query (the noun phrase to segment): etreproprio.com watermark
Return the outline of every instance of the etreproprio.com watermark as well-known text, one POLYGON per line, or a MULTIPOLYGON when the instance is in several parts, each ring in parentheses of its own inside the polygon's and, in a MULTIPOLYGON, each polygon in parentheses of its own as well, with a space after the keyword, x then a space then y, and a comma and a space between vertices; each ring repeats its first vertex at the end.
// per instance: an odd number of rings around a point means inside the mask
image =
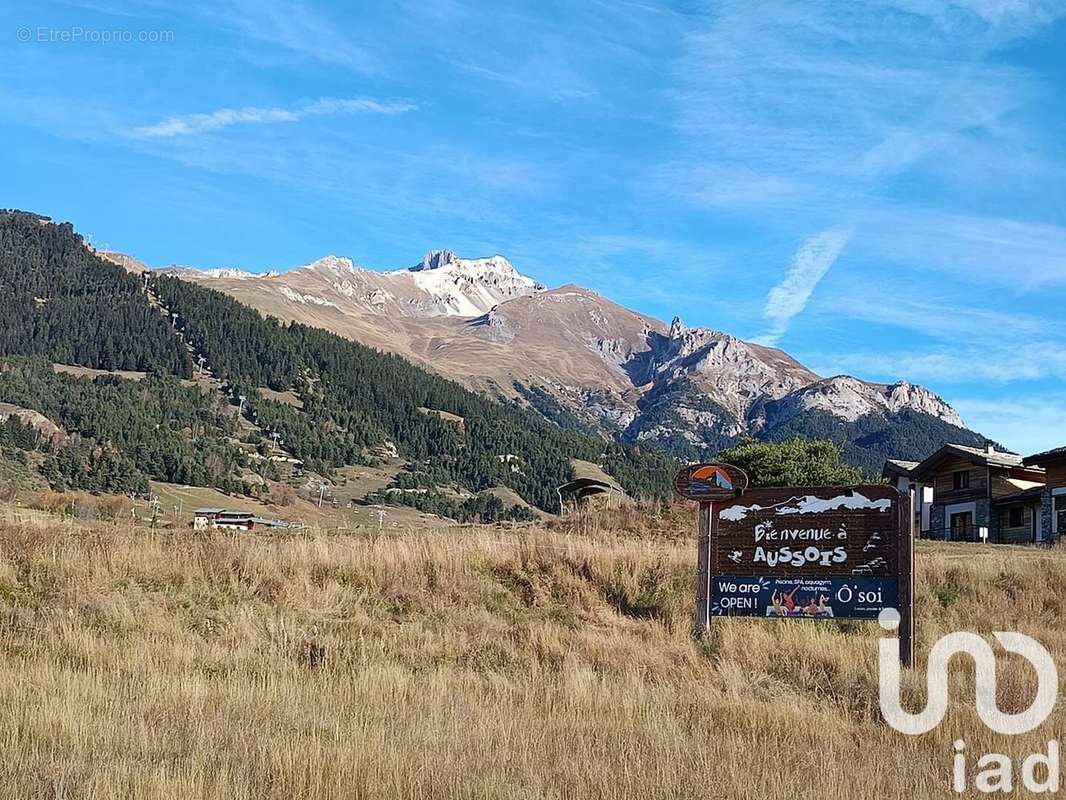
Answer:
POLYGON ((32 43, 67 44, 131 44, 135 43, 150 44, 170 43, 175 41, 175 32, 171 30, 126 29, 122 28, 95 28, 79 26, 61 27, 39 26, 21 26, 16 29, 16 38, 19 42, 32 43))

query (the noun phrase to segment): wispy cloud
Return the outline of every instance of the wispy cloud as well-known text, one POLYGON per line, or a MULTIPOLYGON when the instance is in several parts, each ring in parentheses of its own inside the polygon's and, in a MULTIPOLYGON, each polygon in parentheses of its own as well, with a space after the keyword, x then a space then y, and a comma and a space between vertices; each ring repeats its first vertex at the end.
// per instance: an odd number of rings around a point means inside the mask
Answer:
POLYGON ((1066 430, 1066 395, 1059 393, 1051 393, 1032 396, 1017 400, 989 400, 981 398, 965 397, 955 400, 954 405, 973 427, 1018 452, 1026 455, 1043 451, 1066 442, 1066 437, 1061 432, 1066 430))
POLYGON ((332 98, 322 98, 293 108, 248 106, 240 108, 223 108, 211 112, 172 116, 157 123, 137 128, 135 134, 148 138, 167 138, 205 133, 233 126, 297 122, 308 117, 360 113, 393 115, 417 110, 417 105, 407 102, 384 102, 363 98, 342 99, 332 98))
POLYGON ((1066 381, 1066 346, 1050 339, 1014 343, 1005 340, 999 343, 990 335, 987 341, 973 345, 945 344, 922 350, 815 353, 805 354, 806 360, 818 374, 856 374, 887 379, 893 376, 906 375, 909 380, 939 384, 967 384, 1001 387, 1013 382, 1066 381))
POLYGON ((968 335, 976 330, 997 331, 1013 337, 1046 338, 1066 335, 1066 324, 1023 313, 1015 313, 973 306, 947 298, 912 299, 893 291, 893 284, 882 287, 867 287, 863 290, 845 290, 827 298, 809 313, 828 319, 846 319, 896 327, 918 332, 933 338, 944 339, 968 335))
MULTIPOLYGON (((1036 0, 874 0, 858 3, 817 0, 801 3, 768 1, 755 10, 742 0, 719 0, 702 29, 691 30, 685 38, 672 92, 676 108, 675 127, 684 145, 682 158, 668 159, 653 174, 656 187, 699 208, 771 213, 778 228, 793 234, 846 226, 853 232, 848 248, 864 264, 888 261, 952 272, 963 281, 1004 282, 1031 289, 1066 276, 1057 229, 1028 222, 970 218, 936 208, 913 208, 899 196, 900 179, 926 168, 947 171, 968 197, 987 177, 986 162, 1000 163, 1004 153, 1033 152, 1031 130, 1018 123, 1020 112, 1045 92, 1030 70, 988 55, 1064 12, 1060 5, 1036 0), (977 141, 985 150, 976 158, 977 141)), ((810 297, 794 288, 817 285, 833 259, 812 258, 811 245, 822 250, 821 232, 804 240, 785 277, 770 290, 766 304, 767 340, 777 341, 810 297)))
POLYGON ((806 239, 794 256, 789 269, 783 280, 769 292, 764 314, 772 327, 759 338, 759 342, 774 345, 784 335, 793 319, 805 309, 815 289, 838 258, 850 236, 850 231, 839 229, 823 231, 806 239))
POLYGON ((913 207, 908 209, 888 209, 871 212, 865 219, 862 242, 869 254, 881 260, 948 273, 969 282, 1009 287, 1015 291, 1027 291, 1066 283, 1066 227, 1029 220, 939 212, 931 209, 913 207))
POLYGON ((217 2, 194 4, 196 10, 219 21, 221 25, 242 35, 304 58, 350 69, 366 74, 373 74, 382 71, 383 56, 379 48, 362 39, 359 31, 347 30, 333 18, 310 3, 290 0, 221 0, 217 2))

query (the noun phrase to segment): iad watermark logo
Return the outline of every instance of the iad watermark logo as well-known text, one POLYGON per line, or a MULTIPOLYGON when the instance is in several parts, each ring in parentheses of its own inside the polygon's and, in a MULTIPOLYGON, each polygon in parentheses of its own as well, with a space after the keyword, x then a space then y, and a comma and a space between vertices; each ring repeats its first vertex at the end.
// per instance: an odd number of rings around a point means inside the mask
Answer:
MULTIPOLYGON (((1033 731, 1048 718, 1054 709, 1058 694, 1058 675, 1056 665, 1048 651, 1037 641, 1020 633, 994 631, 993 636, 1006 652, 1022 656, 1031 664, 1038 678, 1036 697, 1027 709, 1018 713, 1004 713, 998 708, 996 654, 986 640, 974 633, 957 632, 941 637, 930 651, 927 667, 927 699, 925 708, 919 713, 910 713, 903 709, 901 699, 900 645, 898 638, 881 638, 879 645, 879 703, 884 720, 894 729, 906 735, 921 735, 932 730, 943 721, 949 702, 949 663, 954 656, 962 654, 970 657, 975 665, 975 704, 980 720, 994 732, 1008 737, 1033 731)), ((1051 793, 1059 790, 1059 742, 1050 740, 1045 753, 1035 753, 1023 759, 1020 784, 1033 793, 1051 793)), ((1014 790, 1015 777, 1012 759, 996 752, 979 757, 973 788, 982 793, 1010 792, 1014 790)), ((955 792, 962 793, 968 789, 965 741, 956 740, 952 782, 955 792)), ((894 609, 885 609, 878 618, 883 629, 893 631, 899 627, 900 617, 894 609)))

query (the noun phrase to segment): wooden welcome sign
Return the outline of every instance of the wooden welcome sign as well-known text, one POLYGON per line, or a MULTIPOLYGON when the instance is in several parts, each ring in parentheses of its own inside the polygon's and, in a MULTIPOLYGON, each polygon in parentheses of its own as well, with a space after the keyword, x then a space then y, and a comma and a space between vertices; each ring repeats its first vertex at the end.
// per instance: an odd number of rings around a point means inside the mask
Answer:
POLYGON ((909 498, 890 485, 746 489, 747 476, 733 466, 700 464, 680 471, 674 482, 679 495, 699 501, 698 532, 697 634, 702 634, 715 616, 743 616, 776 619, 876 619, 886 608, 899 611, 901 658, 909 665, 913 651, 913 542, 909 498), (727 475, 734 488, 695 486, 696 475, 727 475))

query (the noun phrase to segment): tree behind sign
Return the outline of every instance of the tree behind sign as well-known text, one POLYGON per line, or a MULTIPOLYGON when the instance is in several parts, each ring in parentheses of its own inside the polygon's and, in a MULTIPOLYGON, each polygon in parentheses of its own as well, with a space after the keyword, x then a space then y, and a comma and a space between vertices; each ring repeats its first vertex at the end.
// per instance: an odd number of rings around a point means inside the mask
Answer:
POLYGON ((778 486, 831 486, 854 485, 861 483, 863 479, 861 472, 856 468, 841 462, 841 452, 834 442, 819 440, 813 441, 796 438, 785 442, 775 443, 747 442, 719 453, 716 460, 740 467, 748 474, 751 486, 765 487, 778 486))

